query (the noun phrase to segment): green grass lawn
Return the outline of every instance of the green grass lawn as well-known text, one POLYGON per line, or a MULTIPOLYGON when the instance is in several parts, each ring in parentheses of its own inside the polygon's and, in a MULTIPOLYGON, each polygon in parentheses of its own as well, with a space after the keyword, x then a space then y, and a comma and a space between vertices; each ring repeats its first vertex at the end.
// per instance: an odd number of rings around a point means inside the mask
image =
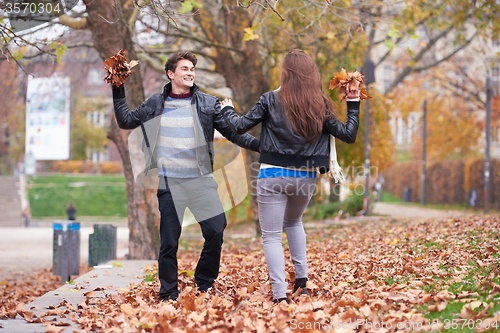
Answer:
MULTIPOLYGON (((105 217, 114 218, 126 218, 128 213, 127 210, 127 199, 125 183, 125 178, 122 176, 98 176, 66 175, 58 175, 56 176, 30 176, 27 180, 27 189, 33 218, 39 218, 54 217, 65 219, 66 213, 66 208, 69 201, 73 201, 77 210, 77 218, 82 217, 90 217, 95 216, 101 219, 105 217)), ((248 195, 244 201, 235 208, 237 211, 234 223, 240 223, 247 220, 248 211, 250 209, 250 198, 248 195)), ((229 211, 225 213, 229 215, 229 211)))
POLYGON ((402 203, 403 201, 403 200, 390 193, 386 192, 383 192, 383 198, 382 202, 389 203, 402 203))
POLYGON ((122 176, 86 176, 58 175, 56 176, 32 176, 27 179, 27 191, 33 218, 54 217, 62 217, 66 216, 66 208, 69 201, 73 201, 77 211, 77 216, 97 216, 122 218, 127 217, 127 199, 125 183, 125 178, 122 176))

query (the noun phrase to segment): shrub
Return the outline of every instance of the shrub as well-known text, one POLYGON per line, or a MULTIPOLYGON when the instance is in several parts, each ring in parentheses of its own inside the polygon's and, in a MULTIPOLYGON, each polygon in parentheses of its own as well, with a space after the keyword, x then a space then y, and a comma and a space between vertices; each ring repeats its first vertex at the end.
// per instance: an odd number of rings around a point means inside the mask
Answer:
POLYGON ((332 203, 317 204, 307 209, 306 212, 308 218, 314 220, 324 220, 324 219, 336 217, 341 207, 341 202, 335 202, 332 203))
POLYGON ((342 203, 340 202, 317 204, 313 206, 306 209, 306 215, 308 219, 315 220, 323 220, 328 218, 332 218, 336 217, 341 209, 343 210, 343 214, 347 213, 351 216, 355 216, 358 212, 363 210, 364 194, 352 194, 345 199, 342 203))
MULTIPOLYGON (((484 159, 469 159, 465 160, 461 160, 439 161, 426 167, 426 202, 436 204, 467 204, 470 190, 476 190, 477 196, 475 206, 477 208, 484 207, 485 202, 484 195, 484 159)), ((386 173, 388 175, 385 179, 384 188, 384 192, 392 193, 401 199, 405 187, 412 187, 412 202, 419 202, 421 197, 420 171, 421 169, 420 162, 416 161, 411 161, 392 166, 386 173)), ((490 162, 490 204, 489 208, 496 209, 500 209, 500 161, 493 158, 490 162)))
POLYGON ((94 163, 90 161, 71 161, 55 161, 52 166, 52 170, 55 172, 68 173, 99 174, 99 173, 106 174, 122 174, 122 166, 121 162, 112 162, 94 163))
POLYGON ((364 196, 364 194, 352 194, 352 195, 346 198, 343 202, 344 213, 348 213, 352 216, 356 216, 356 213, 362 210, 363 210, 364 196))
POLYGON ((122 172, 122 163, 120 162, 102 162, 104 163, 100 163, 100 172, 104 174, 117 174, 122 172))

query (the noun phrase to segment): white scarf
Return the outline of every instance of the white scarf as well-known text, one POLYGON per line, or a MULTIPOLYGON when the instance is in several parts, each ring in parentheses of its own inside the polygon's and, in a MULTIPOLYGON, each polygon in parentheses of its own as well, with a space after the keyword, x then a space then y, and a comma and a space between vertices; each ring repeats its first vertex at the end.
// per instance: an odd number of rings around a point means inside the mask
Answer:
POLYGON ((338 163, 335 142, 335 137, 332 135, 330 135, 330 156, 329 171, 327 174, 332 178, 334 178, 336 183, 341 183, 345 181, 345 176, 343 173, 341 168, 338 163))

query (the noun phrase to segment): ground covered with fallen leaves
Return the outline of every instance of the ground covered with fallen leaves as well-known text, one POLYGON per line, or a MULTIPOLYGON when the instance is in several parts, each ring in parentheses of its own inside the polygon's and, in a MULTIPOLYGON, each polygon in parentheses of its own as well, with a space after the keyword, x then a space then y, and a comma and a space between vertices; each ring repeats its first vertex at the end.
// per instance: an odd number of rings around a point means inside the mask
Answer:
POLYGON ((18 304, 26 304, 31 302, 42 296, 49 291, 57 289, 60 285, 60 277, 52 275, 52 269, 44 269, 27 273, 23 272, 13 273, 9 275, 9 279, 4 280, 0 280, 0 319, 15 318, 16 314, 16 308, 18 304))
MULTIPOLYGON (((24 305, 32 302, 50 291, 57 289, 61 285, 60 281, 60 277, 52 275, 52 269, 37 270, 30 272, 14 272, 8 275, 8 279, 0 280, 0 319, 14 319, 19 314, 23 317, 24 305)), ((30 316, 27 321, 32 321, 30 316)), ((0 323, 0 331, 3 327, 0 323)))
MULTIPOLYGON (((435 220, 396 220, 384 219, 329 226, 318 224, 316 228, 307 230, 310 297, 291 295, 292 303, 273 304, 271 287, 265 262, 261 239, 225 240, 221 269, 214 291, 200 294, 195 288, 193 276, 202 243, 184 243, 179 247, 180 296, 177 301, 159 302, 157 295, 159 284, 155 267, 148 267, 143 282, 115 295, 96 296, 95 291, 89 291, 85 301, 79 307, 62 304, 68 317, 79 324, 82 331, 124 332, 386 332, 404 331, 500 332, 500 218, 496 216, 472 217, 461 219, 435 220)), ((286 249, 287 277, 291 294, 294 280, 293 265, 286 249)))

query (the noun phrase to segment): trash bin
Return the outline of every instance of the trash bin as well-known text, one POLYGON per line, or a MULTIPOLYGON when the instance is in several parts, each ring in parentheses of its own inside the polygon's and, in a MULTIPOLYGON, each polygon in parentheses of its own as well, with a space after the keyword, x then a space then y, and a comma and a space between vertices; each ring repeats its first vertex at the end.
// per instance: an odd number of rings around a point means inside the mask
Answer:
POLYGON ((106 224, 94 224, 94 233, 89 235, 89 247, 88 266, 92 267, 116 258, 117 242, 117 227, 112 225, 106 224))
POLYGON ((80 223, 72 221, 54 221, 53 226, 53 275, 59 275, 61 278, 61 282, 70 281, 72 275, 79 275, 80 263, 80 223))
POLYGON ((406 202, 411 202, 412 189, 408 187, 406 187, 404 188, 403 201, 406 202))

